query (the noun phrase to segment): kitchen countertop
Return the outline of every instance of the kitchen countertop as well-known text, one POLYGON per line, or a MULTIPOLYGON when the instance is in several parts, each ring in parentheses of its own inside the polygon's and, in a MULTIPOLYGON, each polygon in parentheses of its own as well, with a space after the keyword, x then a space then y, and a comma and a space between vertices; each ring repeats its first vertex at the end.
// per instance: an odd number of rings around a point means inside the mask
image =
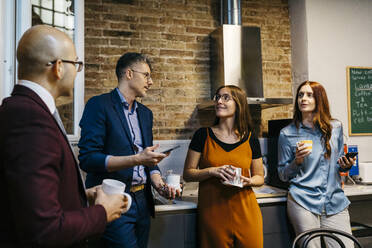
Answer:
POLYGON ((358 184, 354 185, 345 185, 344 191, 347 196, 371 195, 372 193, 372 185, 361 185, 358 184))
MULTIPOLYGON (((162 212, 184 210, 189 210, 196 209, 197 207, 198 187, 198 183, 186 183, 183 192, 182 197, 173 201, 163 202, 168 204, 155 205, 155 212, 162 212)), ((264 185, 260 187, 254 187, 253 189, 256 194, 256 197, 259 204, 274 203, 281 202, 285 202, 286 200, 287 191, 282 189, 277 188, 269 185, 264 185)), ((345 185, 344 192, 348 196, 372 195, 372 185, 345 185)))
MULTIPOLYGON (((166 204, 161 204, 155 205, 155 211, 158 212, 171 211, 180 210, 195 209, 197 208, 198 192, 198 183, 186 183, 183 192, 182 197, 173 201, 161 199, 162 200, 158 202, 168 203, 166 204)), ((256 197, 259 204, 265 203, 284 202, 286 201, 286 197, 287 191, 285 190, 274 187, 267 185, 262 185, 264 186, 252 188, 256 194, 256 197)))

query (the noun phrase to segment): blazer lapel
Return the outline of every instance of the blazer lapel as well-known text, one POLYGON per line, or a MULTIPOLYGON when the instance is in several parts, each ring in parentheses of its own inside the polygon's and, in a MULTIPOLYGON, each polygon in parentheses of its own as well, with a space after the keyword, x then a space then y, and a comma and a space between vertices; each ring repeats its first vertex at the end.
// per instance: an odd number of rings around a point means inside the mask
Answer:
MULTIPOLYGON (((67 136, 65 134, 59 125, 57 121, 47 106, 41 98, 32 90, 24 86, 20 85, 15 85, 12 95, 22 95, 30 97, 32 99, 42 107, 50 116, 54 121, 57 124, 58 128, 63 135, 65 140, 69 143, 67 136)), ((72 150, 71 148, 71 152, 73 152, 72 150)))
POLYGON ((132 149, 134 153, 133 145, 134 146, 131 134, 129 128, 128 123, 124 114, 123 107, 122 102, 121 104, 120 98, 118 94, 115 89, 111 92, 112 97, 113 105, 115 111, 119 117, 119 119, 126 135, 128 139, 132 145, 132 149))

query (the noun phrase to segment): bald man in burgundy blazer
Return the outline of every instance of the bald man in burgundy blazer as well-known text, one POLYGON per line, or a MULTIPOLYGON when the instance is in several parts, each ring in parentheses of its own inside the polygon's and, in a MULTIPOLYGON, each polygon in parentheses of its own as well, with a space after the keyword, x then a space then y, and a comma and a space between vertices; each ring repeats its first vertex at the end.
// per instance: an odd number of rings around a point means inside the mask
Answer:
POLYGON ((65 34, 58 30, 47 26, 36 26, 27 31, 20 41, 17 51, 17 58, 19 62, 19 85, 15 86, 11 97, 5 99, 0 107, 0 188, 2 192, 0 208, 0 247, 86 247, 86 239, 99 234, 103 232, 107 223, 119 217, 123 212, 125 205, 123 195, 107 196, 100 187, 85 191, 80 175, 77 164, 63 129, 52 115, 55 105, 54 101, 58 96, 65 95, 72 89, 75 76, 81 67, 75 67, 76 55, 72 41, 65 34), (92 206, 87 206, 88 199, 92 206))

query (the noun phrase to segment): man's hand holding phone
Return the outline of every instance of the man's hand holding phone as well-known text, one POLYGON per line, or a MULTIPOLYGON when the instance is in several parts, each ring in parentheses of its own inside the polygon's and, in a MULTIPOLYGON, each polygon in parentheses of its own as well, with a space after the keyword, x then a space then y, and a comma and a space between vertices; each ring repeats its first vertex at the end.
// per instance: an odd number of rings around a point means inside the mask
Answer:
POLYGON ((136 164, 141 164, 147 166, 154 166, 156 165, 166 157, 168 155, 160 152, 156 152, 153 150, 155 150, 159 147, 159 143, 155 145, 150 147, 145 148, 144 150, 139 153, 135 155, 137 157, 136 164))
POLYGON ((172 151, 180 147, 180 145, 176 145, 178 146, 175 146, 171 148, 161 151, 160 152, 160 153, 167 154, 168 154, 172 151))

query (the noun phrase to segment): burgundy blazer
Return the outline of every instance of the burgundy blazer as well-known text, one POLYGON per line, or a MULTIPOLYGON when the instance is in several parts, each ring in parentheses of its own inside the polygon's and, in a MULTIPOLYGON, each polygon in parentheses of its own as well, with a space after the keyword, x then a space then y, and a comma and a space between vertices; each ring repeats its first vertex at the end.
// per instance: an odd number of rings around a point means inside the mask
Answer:
POLYGON ((106 224, 106 213, 102 205, 87 207, 85 191, 79 174, 77 165, 67 139, 61 130, 47 107, 37 94, 28 88, 20 85, 16 85, 10 97, 5 99, 0 107, 0 187, 1 191, 0 216, 0 247, 80 247, 88 238, 104 232, 106 224))

